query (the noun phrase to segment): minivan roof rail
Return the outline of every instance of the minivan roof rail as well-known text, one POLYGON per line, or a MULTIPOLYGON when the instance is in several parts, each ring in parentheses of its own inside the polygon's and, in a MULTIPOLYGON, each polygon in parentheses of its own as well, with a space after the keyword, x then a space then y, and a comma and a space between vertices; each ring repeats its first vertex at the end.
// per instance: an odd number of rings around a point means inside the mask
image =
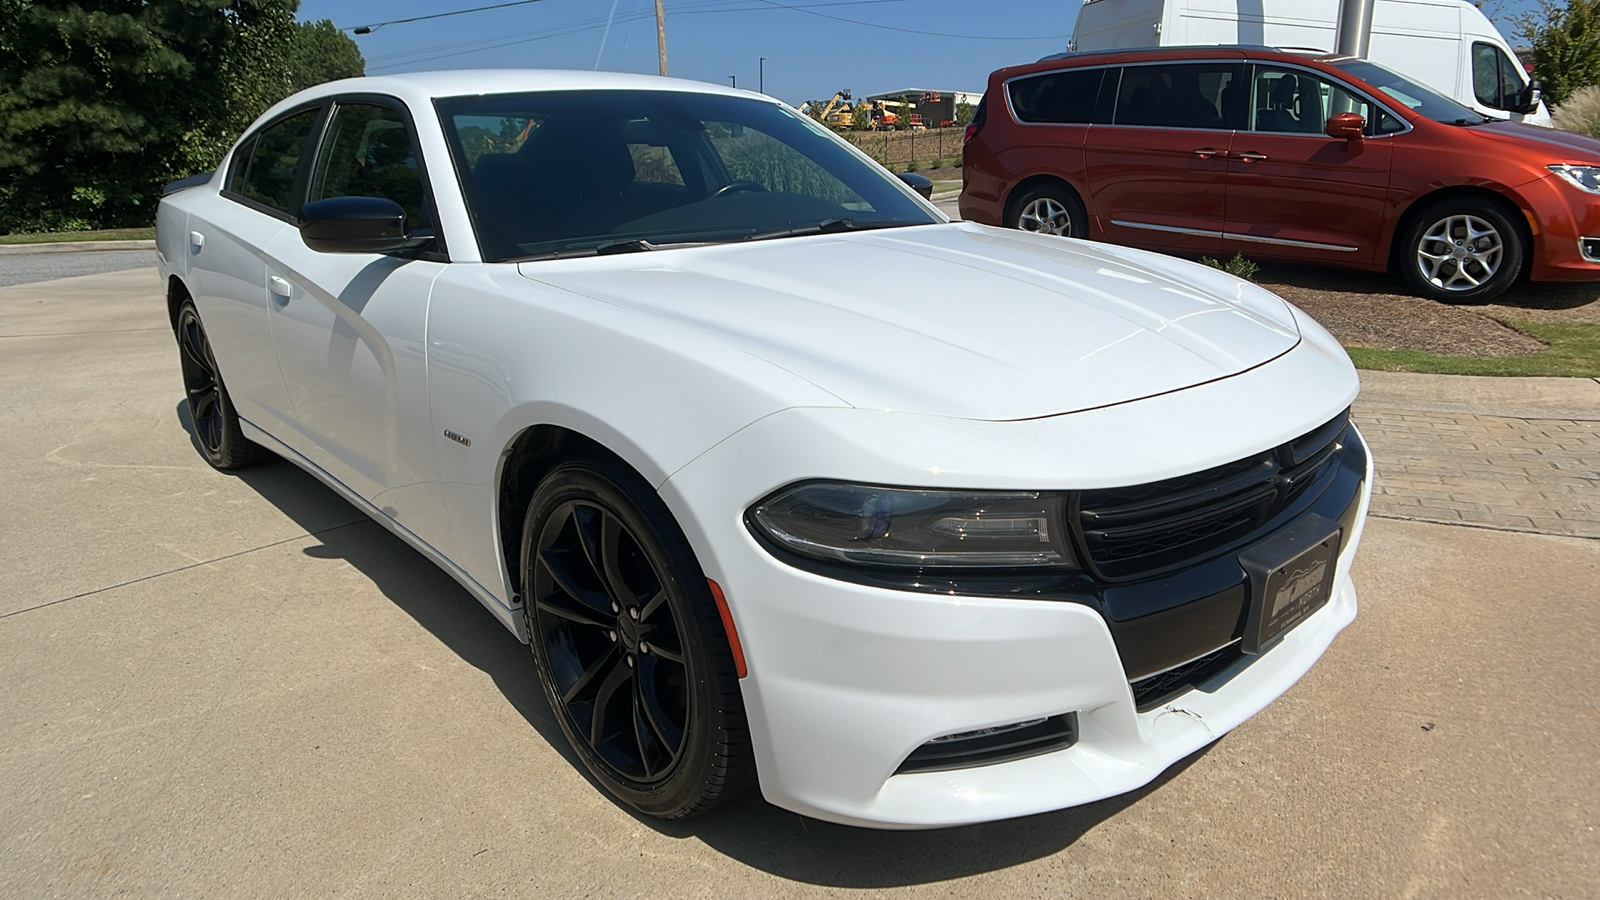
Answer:
POLYGON ((1070 50, 1041 57, 1037 62, 1051 61, 1089 55, 1160 50, 1170 50, 1175 51, 1217 49, 1262 50, 1281 52, 1327 54, 1332 52, 1322 48, 1266 45, 1262 44, 1192 44, 1190 45, 1153 45, 1133 47, 1124 47, 1093 50, 1070 50))

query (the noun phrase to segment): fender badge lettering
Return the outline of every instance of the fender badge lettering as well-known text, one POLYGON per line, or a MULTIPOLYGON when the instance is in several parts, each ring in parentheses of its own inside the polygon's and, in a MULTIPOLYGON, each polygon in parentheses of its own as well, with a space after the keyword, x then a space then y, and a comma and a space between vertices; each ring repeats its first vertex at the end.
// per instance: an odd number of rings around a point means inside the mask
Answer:
POLYGON ((460 434, 446 429, 443 433, 445 437, 462 445, 470 447, 471 443, 470 439, 460 434))

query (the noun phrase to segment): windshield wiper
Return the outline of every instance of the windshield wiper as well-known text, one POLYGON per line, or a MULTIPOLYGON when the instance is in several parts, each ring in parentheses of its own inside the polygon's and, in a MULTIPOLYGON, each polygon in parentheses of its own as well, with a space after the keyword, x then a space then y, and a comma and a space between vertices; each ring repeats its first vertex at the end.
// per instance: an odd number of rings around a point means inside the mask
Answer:
POLYGON ((593 248, 596 255, 608 255, 620 253, 652 251, 659 250, 661 246, 644 239, 620 239, 603 242, 593 248))
POLYGON ((917 223, 892 221, 860 223, 849 217, 832 217, 811 225, 751 234, 741 239, 748 241, 817 234, 829 234, 850 231, 909 226, 917 223))
POLYGON ((1450 124, 1466 127, 1470 127, 1497 121, 1490 117, 1482 116, 1476 120, 1465 118, 1457 118, 1450 124))

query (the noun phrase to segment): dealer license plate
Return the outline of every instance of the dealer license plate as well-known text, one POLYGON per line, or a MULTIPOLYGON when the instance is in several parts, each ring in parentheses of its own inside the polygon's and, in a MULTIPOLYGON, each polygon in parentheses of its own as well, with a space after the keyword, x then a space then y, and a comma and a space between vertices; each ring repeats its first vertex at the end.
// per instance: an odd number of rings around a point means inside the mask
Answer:
POLYGON ((1320 516, 1308 515, 1280 533, 1240 554, 1239 561, 1249 577, 1251 604, 1242 642, 1244 653, 1259 654, 1268 649, 1280 638, 1326 604, 1331 594, 1342 529, 1338 524, 1320 516))

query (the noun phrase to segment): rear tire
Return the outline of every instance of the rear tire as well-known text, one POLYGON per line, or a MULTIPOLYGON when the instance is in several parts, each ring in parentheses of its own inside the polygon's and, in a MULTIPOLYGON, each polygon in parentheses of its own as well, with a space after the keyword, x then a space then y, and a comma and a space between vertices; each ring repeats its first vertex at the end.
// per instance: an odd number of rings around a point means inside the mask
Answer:
POLYGON ((621 801, 646 814, 671 820, 700 814, 738 795, 754 781, 755 770, 741 693, 731 651, 705 576, 671 514, 650 485, 626 467, 600 456, 580 456, 558 466, 540 483, 526 511, 522 555, 523 613, 533 657, 549 703, 567 739, 596 780, 621 801))
POLYGON ((237 415, 223 381, 196 307, 191 299, 185 299, 180 306, 175 327, 175 335, 179 346, 181 368, 194 437, 204 459, 218 471, 231 472, 262 463, 272 458, 271 452, 243 437, 237 415))
POLYGON ((1005 224, 1009 227, 1025 231, 1068 237, 1083 238, 1087 236, 1087 217, 1083 204, 1074 191, 1060 185, 1040 185, 1029 190, 1014 200, 1010 205, 1005 224))
POLYGON ((1397 260, 1408 286, 1418 295, 1444 303, 1488 302, 1506 292, 1520 275, 1526 258, 1526 241, 1513 216, 1519 215, 1504 203, 1456 199, 1440 201, 1419 212, 1406 232, 1397 260))

